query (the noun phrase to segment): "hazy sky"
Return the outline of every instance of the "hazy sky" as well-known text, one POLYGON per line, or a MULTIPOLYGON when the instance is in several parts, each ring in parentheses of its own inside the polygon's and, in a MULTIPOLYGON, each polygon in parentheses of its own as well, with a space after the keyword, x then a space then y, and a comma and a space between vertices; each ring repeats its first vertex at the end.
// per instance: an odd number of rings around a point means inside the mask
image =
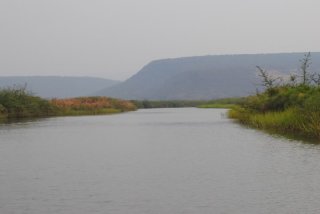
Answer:
POLYGON ((320 0, 315 0, 0 0, 0 75, 65 75, 96 76, 123 80, 135 73, 144 65, 154 59, 179 57, 184 56, 247 53, 292 52, 320 51, 320 0))

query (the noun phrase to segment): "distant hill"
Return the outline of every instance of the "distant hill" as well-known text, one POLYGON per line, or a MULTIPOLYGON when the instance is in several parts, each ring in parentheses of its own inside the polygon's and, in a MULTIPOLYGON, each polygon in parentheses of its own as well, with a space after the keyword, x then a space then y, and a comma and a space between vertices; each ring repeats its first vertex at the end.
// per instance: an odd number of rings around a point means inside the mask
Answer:
MULTIPOLYGON (((202 56, 157 60, 150 63, 144 67, 135 75, 124 82, 97 92, 98 95, 105 95, 119 98, 144 100, 142 99, 157 100, 192 100, 213 99, 227 97, 243 96, 254 93, 259 86, 260 81, 256 67, 258 65, 267 70, 278 75, 287 75, 290 73, 299 73, 300 61, 298 61, 304 57, 304 53, 283 53, 279 54, 257 54, 235 55, 202 56)), ((310 69, 313 71, 320 71, 320 53, 312 53, 312 65, 310 69)))
POLYGON ((101 90, 101 89, 113 86, 119 83, 118 81, 100 78, 86 77, 73 77, 51 76, 13 76, 1 77, 0 75, 0 88, 16 86, 27 86, 27 90, 32 92, 36 95, 46 98, 64 98, 71 97, 86 96, 94 94, 94 92, 101 90))

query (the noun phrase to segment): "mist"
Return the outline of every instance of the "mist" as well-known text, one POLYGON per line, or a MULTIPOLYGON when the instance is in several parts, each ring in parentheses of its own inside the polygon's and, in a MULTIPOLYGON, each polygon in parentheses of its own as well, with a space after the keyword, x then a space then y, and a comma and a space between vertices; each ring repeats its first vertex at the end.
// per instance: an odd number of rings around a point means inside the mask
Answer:
POLYGON ((252 53, 301 52, 320 50, 320 30, 318 26, 320 2, 315 0, 271 0, 267 1, 247 0, 238 1, 234 0, 219 1, 215 0, 134 0, 57 0, 53 1, 45 0, 1 0, 0 5, 0 76, 17 75, 50 75, 91 76, 122 80, 126 79, 135 73, 148 62, 156 59, 186 56, 252 53))

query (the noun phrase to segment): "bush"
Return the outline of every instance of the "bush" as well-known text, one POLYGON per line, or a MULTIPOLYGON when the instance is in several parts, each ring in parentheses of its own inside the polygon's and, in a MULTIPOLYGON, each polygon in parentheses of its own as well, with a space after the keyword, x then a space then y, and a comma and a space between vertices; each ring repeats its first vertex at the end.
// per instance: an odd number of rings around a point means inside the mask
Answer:
POLYGON ((7 110, 1 103, 0 105, 0 118, 6 117, 7 115, 7 110))
POLYGON ((320 93, 317 93, 313 94, 307 98, 306 99, 304 103, 304 107, 305 111, 316 112, 320 112, 320 93))
POLYGON ((0 90, 0 105, 3 107, 0 107, 0 113, 8 116, 9 117, 13 117, 17 118, 22 117, 45 116, 53 115, 53 109, 49 102, 39 97, 33 96, 24 89, 26 88, 8 88, 0 90))
POLYGON ((290 133, 296 135, 320 139, 320 88, 315 86, 299 85, 301 86, 282 86, 272 89, 272 91, 267 90, 263 93, 248 97, 243 104, 229 112, 229 117, 237 119, 240 122, 254 127, 278 132, 287 134, 290 133))

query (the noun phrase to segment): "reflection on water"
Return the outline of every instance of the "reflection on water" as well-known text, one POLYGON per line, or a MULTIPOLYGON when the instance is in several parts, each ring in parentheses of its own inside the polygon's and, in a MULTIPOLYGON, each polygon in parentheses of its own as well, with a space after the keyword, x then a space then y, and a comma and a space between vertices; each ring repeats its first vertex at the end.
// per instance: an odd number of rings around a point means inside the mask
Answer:
POLYGON ((5 118, 0 121, 0 125, 1 127, 5 127, 11 125, 18 126, 23 125, 27 125, 29 124, 34 125, 35 122, 40 122, 49 119, 49 118, 45 117, 47 118, 43 117, 45 118, 5 118))
POLYGON ((168 213, 202 214, 221 213, 320 213, 320 146, 313 145, 271 136, 259 131, 245 128, 236 124, 222 116, 226 110, 185 108, 186 109, 153 109, 114 115, 50 118, 33 121, 22 121, 0 125, 0 213, 26 213, 35 214, 52 213, 56 214, 107 213, 117 214, 168 213))

